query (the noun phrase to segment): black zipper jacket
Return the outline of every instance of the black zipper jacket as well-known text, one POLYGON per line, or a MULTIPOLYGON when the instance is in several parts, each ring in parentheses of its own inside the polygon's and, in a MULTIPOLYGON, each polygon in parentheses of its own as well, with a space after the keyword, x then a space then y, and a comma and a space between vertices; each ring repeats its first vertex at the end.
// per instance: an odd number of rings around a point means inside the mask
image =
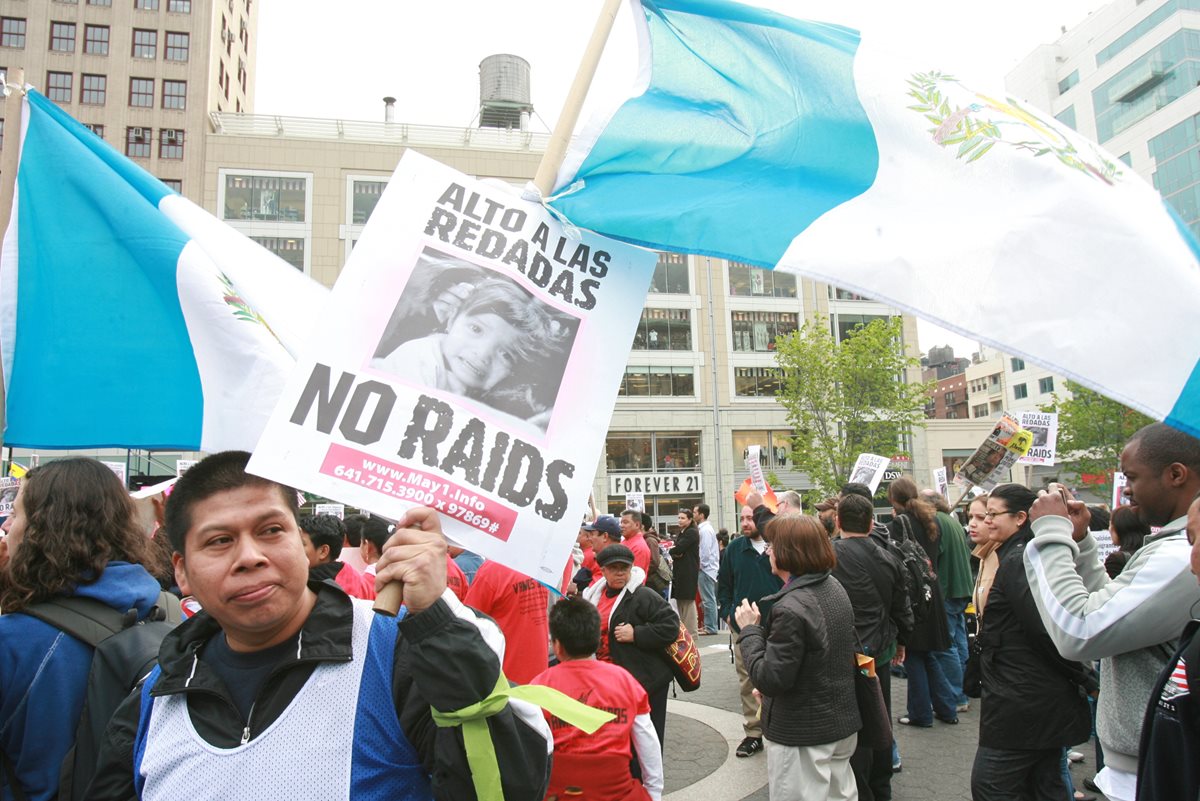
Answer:
MULTIPOLYGON (((462 606, 457 612, 444 597, 432 606, 400 621, 392 675, 392 696, 402 729, 430 774, 434 799, 476 799, 460 728, 438 728, 431 719, 430 706, 449 712, 475 704, 493 691, 500 673, 499 659, 486 643, 480 627, 461 615, 483 620, 489 628, 495 624, 462 606)), ((164 639, 158 660, 162 673, 150 694, 156 697, 186 692, 192 726, 203 739, 216 748, 232 748, 259 735, 277 719, 321 663, 351 661, 352 601, 338 586, 314 580, 309 585, 318 599, 302 631, 300 654, 289 657, 273 670, 256 697, 248 720, 243 720, 222 681, 197 655, 205 643, 220 631, 218 623, 204 612, 182 625, 164 639)), ((487 720, 507 801, 542 799, 549 779, 548 729, 531 727, 525 719, 541 719, 541 711, 527 706, 537 717, 517 715, 512 704, 487 720)), ((129 801, 137 798, 134 782, 134 742, 140 717, 140 686, 122 703, 109 726, 96 775, 87 797, 93 801, 129 801)), ((327 732, 332 750, 346 750, 353 732, 327 732)))

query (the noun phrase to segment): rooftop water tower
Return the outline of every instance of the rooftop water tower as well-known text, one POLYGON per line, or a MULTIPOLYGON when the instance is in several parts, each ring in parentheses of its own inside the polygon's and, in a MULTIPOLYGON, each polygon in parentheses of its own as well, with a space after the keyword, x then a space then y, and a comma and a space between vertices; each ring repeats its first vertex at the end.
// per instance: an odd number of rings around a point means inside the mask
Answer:
POLYGON ((486 57, 479 65, 480 83, 480 127, 526 130, 533 107, 530 101, 530 67, 528 62, 519 56, 508 54, 497 54, 486 57))

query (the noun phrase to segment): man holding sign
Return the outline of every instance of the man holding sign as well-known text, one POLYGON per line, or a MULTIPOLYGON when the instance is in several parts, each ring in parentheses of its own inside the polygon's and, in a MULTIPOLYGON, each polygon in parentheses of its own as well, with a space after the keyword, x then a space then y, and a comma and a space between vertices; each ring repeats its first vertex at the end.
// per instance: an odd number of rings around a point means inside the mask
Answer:
MULTIPOLYGON (((317 786, 333 797, 355 797, 367 788, 399 798, 477 798, 459 726, 470 720, 501 679, 498 651, 503 640, 494 624, 461 605, 446 587, 446 547, 437 513, 418 507, 399 522, 378 563, 378 586, 401 581, 406 611, 398 621, 377 615, 330 583, 308 582, 308 565, 298 527, 295 492, 244 470, 250 454, 228 451, 203 460, 179 479, 166 509, 166 524, 180 587, 203 603, 204 610, 164 639, 158 666, 115 714, 89 799, 184 798, 202 786, 207 797, 310 798, 317 786), (348 757, 329 760, 330 746, 348 757)), ((485 722, 505 799, 541 799, 548 778, 550 735, 539 710, 515 710, 521 701, 497 699, 501 709, 485 722)))

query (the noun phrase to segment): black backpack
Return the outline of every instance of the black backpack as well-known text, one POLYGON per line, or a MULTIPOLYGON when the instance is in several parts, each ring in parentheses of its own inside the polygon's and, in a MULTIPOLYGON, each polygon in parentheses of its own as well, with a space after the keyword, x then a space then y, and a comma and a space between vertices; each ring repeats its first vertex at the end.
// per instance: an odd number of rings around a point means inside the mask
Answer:
POLYGON ((897 528, 901 536, 899 540, 889 540, 890 546, 902 562, 906 590, 909 596, 915 624, 919 624, 928 616, 933 605, 934 587, 938 580, 936 573, 928 556, 913 534, 909 520, 906 515, 899 515, 896 519, 898 524, 897 528))
POLYGON ((655 536, 646 533, 644 538, 649 548, 650 554, 649 570, 645 580, 645 585, 651 589, 661 593, 669 587, 673 579, 673 573, 671 564, 663 553, 659 539, 655 536))
MULTIPOLYGON (((98 757, 108 723, 118 706, 155 665, 162 639, 182 620, 180 601, 174 596, 164 591, 145 620, 139 622, 134 608, 123 614, 97 600, 77 597, 60 597, 27 607, 20 612, 41 620, 95 648, 87 683, 84 703, 73 746, 63 761, 58 796, 61 801, 81 801, 94 776, 98 757)), ((16 801, 24 801, 24 795, 17 783, 10 764, 5 757, 5 777, 16 801)))

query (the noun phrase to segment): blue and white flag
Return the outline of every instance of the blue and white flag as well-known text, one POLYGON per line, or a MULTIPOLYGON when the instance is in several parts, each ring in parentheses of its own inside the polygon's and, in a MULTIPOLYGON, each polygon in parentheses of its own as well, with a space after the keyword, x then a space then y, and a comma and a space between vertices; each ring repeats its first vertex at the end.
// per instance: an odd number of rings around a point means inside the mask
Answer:
POLYGON ((1151 186, 1103 149, 1018 100, 971 85, 923 56, 844 27, 795 19, 722 0, 632 0, 641 49, 639 79, 624 102, 580 133, 559 175, 552 206, 577 225, 653 248, 718 256, 793 272, 865 294, 1034 362, 1200 437, 1200 327, 1189 324, 1200 305, 1200 265, 1195 241, 1151 186))
POLYGON ((321 311, 328 291, 170 189, 98 138, 39 93, 29 90, 24 102, 16 196, 0 259, 0 346, 5 379, 7 422, 4 445, 35 448, 112 447, 217 451, 230 448, 254 448, 302 343, 321 311))

